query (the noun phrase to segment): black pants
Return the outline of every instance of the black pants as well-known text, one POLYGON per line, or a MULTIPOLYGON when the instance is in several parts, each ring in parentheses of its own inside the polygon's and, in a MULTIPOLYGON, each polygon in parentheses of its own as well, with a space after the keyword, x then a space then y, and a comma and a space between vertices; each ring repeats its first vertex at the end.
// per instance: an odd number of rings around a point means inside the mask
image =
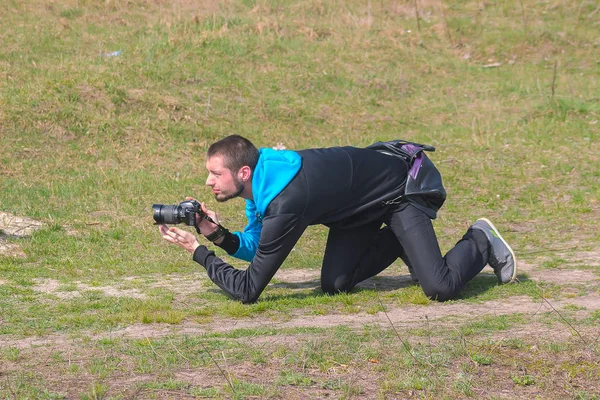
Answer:
POLYGON ((351 290, 356 284, 381 272, 399 257, 412 269, 425 293, 430 298, 441 302, 455 297, 465 284, 479 273, 487 265, 488 255, 488 246, 484 235, 477 231, 469 230, 457 244, 443 258, 430 218, 413 205, 404 204, 393 208, 380 220, 352 229, 330 229, 321 272, 321 284, 324 292, 332 294, 351 290))

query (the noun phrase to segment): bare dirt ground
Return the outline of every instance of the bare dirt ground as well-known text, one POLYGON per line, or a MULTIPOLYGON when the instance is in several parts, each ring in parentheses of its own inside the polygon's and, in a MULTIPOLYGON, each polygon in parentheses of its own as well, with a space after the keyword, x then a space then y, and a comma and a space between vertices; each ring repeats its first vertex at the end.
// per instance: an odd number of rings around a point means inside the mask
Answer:
POLYGON ((29 236, 36 230, 40 229, 43 225, 42 223, 36 220, 29 218, 23 217, 19 217, 9 213, 4 212, 0 212, 0 230, 6 235, 18 237, 24 237, 29 236))
POLYGON ((110 286, 90 286, 78 281, 74 283, 76 289, 69 288, 69 290, 61 290, 61 286, 59 281, 52 279, 35 279, 33 289, 38 292, 53 295, 61 299, 70 299, 82 296, 83 292, 94 291, 102 292, 105 296, 120 297, 127 297, 139 299, 144 299, 148 297, 136 289, 121 289, 110 286))
POLYGON ((23 238, 31 235, 34 231, 39 229, 42 227, 42 223, 33 219, 20 217, 4 212, 0 212, 0 254, 15 257, 25 257, 25 254, 18 244, 8 242, 7 240, 9 236, 15 238, 23 238))

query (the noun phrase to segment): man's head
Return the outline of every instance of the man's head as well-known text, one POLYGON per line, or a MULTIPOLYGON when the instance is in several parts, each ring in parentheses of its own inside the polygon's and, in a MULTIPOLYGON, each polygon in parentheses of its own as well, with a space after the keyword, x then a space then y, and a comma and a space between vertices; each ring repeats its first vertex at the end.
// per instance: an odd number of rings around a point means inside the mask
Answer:
POLYGON ((214 194, 217 201, 223 202, 232 198, 240 196, 247 198, 251 198, 251 182, 252 174, 258 161, 259 153, 257 148, 248 140, 238 135, 231 135, 212 144, 207 151, 207 156, 206 167, 209 173, 206 183, 207 186, 211 186, 214 194))

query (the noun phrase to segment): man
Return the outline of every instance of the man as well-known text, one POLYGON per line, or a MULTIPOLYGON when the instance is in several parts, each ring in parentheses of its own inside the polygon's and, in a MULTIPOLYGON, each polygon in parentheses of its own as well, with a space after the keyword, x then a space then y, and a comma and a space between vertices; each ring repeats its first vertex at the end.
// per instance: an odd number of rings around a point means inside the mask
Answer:
MULTIPOLYGON (((322 224, 330 227, 321 272, 321 285, 324 293, 332 294, 350 291, 356 284, 381 272, 400 256, 429 298, 442 301, 455 297, 461 289, 489 263, 502 284, 516 280, 517 267, 514 252, 487 219, 477 220, 453 248, 443 258, 431 222, 446 198, 438 171, 422 150, 427 146, 400 143, 388 147, 389 142, 372 148, 340 147, 294 151, 264 148, 259 151, 249 140, 234 134, 213 144, 208 148, 206 166, 209 174, 205 184, 211 187, 217 201, 223 202, 236 197, 245 198, 248 223, 243 232, 231 232, 205 218, 197 217, 197 229, 207 239, 233 256, 251 262, 247 270, 238 270, 217 257, 214 252, 199 243, 194 234, 174 227, 161 226, 160 231, 166 241, 177 244, 193 254, 193 259, 205 267, 211 280, 233 297, 245 303, 255 302, 309 225, 322 224), (395 155, 395 149, 408 150, 410 157, 406 159, 395 155)), ((202 211, 216 222, 216 215, 202 204, 202 211)))

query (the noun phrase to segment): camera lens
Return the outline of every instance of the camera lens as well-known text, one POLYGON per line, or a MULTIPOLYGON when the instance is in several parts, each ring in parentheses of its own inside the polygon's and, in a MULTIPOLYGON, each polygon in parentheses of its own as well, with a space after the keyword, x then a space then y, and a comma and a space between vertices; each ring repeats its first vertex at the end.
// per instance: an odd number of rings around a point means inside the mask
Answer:
POLYGON ((154 213, 153 217, 155 221, 159 224, 177 224, 185 220, 183 215, 182 217, 182 208, 178 205, 169 205, 155 204, 152 206, 154 213))

